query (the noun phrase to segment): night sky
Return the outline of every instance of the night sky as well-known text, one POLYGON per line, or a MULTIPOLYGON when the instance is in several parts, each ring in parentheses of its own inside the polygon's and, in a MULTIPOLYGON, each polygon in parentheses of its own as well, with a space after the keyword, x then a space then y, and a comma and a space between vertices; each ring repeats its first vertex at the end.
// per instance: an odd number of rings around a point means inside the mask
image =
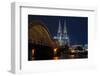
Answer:
POLYGON ((82 44, 83 45, 88 43, 88 17, 80 17, 66 16, 50 16, 36 15, 28 15, 28 23, 29 23, 34 20, 40 21, 45 24, 48 28, 52 36, 52 37, 57 36, 57 34, 59 23, 59 19, 61 22, 62 30, 63 28, 65 19, 66 21, 66 23, 68 35, 70 39, 70 43, 73 44, 82 44))

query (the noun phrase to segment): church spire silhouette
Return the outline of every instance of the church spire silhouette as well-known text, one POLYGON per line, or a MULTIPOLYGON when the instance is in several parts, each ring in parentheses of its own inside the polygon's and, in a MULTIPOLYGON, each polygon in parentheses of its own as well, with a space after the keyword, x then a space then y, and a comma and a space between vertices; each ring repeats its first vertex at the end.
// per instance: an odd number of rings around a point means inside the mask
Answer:
POLYGON ((64 28, 63 33, 67 33, 66 21, 64 21, 64 28))
POLYGON ((62 38, 62 29, 60 20, 59 19, 59 24, 57 36, 61 41, 62 38))
POLYGON ((60 19, 59 22, 58 33, 61 33, 62 35, 62 31, 60 19))
POLYGON ((64 22, 64 26, 62 31, 62 29, 60 20, 59 19, 58 31, 57 32, 57 36, 54 36, 54 39, 58 40, 58 41, 61 47, 62 46, 63 46, 67 44, 68 45, 70 45, 69 41, 69 37, 68 37, 67 33, 66 20, 64 22))

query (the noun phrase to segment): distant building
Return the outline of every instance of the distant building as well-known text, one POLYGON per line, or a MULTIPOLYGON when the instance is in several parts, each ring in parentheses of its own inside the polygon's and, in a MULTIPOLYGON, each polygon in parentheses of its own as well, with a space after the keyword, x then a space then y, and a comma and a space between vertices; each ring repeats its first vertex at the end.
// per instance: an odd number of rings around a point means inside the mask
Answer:
POLYGON ((53 39, 58 40, 59 44, 59 46, 65 46, 67 43, 68 47, 70 45, 70 41, 67 33, 66 20, 64 23, 64 29, 62 31, 61 22, 59 21, 58 31, 56 36, 53 37, 55 38, 53 39))

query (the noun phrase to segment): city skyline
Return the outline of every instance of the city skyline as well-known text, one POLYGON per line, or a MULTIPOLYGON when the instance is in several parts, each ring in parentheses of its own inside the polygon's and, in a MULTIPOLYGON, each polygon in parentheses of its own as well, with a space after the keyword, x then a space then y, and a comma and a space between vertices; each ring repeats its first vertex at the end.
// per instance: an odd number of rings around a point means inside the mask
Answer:
POLYGON ((36 15, 28 15, 28 23, 29 23, 33 20, 41 21, 42 22, 46 25, 50 32, 52 37, 56 36, 57 34, 59 23, 59 21, 60 19, 61 27, 64 28, 64 22, 66 22, 67 32, 68 35, 70 39, 70 43, 73 44, 80 44, 85 45, 83 44, 88 44, 88 36, 87 38, 88 34, 88 18, 86 17, 78 17, 64 16, 50 16, 36 15))

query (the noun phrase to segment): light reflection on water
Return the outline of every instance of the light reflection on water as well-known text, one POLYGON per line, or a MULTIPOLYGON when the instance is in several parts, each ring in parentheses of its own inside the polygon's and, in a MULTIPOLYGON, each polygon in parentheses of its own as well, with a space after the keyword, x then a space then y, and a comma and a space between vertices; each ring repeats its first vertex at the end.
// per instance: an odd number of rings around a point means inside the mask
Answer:
MULTIPOLYGON (((76 58, 76 55, 72 54, 74 55, 69 55, 65 58, 64 59, 68 59, 66 58, 72 59, 76 58)), ((53 60, 57 60, 62 59, 64 58, 61 58, 57 56, 53 57, 53 60)), ((35 60, 35 57, 32 57, 32 60, 35 60)))
POLYGON ((73 55, 69 55, 69 58, 75 58, 75 55, 71 54, 73 55))
POLYGON ((76 55, 72 54, 73 55, 69 55, 63 58, 57 56, 53 57, 53 60, 65 59, 69 59, 67 58, 72 59, 73 59, 77 57, 76 55))
MULTIPOLYGON (((54 58, 53 56, 51 60, 55 60, 64 59, 70 59, 83 58, 87 58, 87 56, 86 55, 74 54, 63 54, 60 56, 54 55, 54 58)), ((32 57, 33 55, 32 60, 40 60, 38 59, 36 59, 36 58, 33 54, 32 57)), ((43 59, 42 60, 47 60, 45 58, 43 59)), ((41 58, 39 59, 41 60, 41 58)), ((34 53, 34 52, 33 51, 33 53, 34 53)))
POLYGON ((60 58, 58 57, 53 57, 53 60, 58 60, 60 58))

